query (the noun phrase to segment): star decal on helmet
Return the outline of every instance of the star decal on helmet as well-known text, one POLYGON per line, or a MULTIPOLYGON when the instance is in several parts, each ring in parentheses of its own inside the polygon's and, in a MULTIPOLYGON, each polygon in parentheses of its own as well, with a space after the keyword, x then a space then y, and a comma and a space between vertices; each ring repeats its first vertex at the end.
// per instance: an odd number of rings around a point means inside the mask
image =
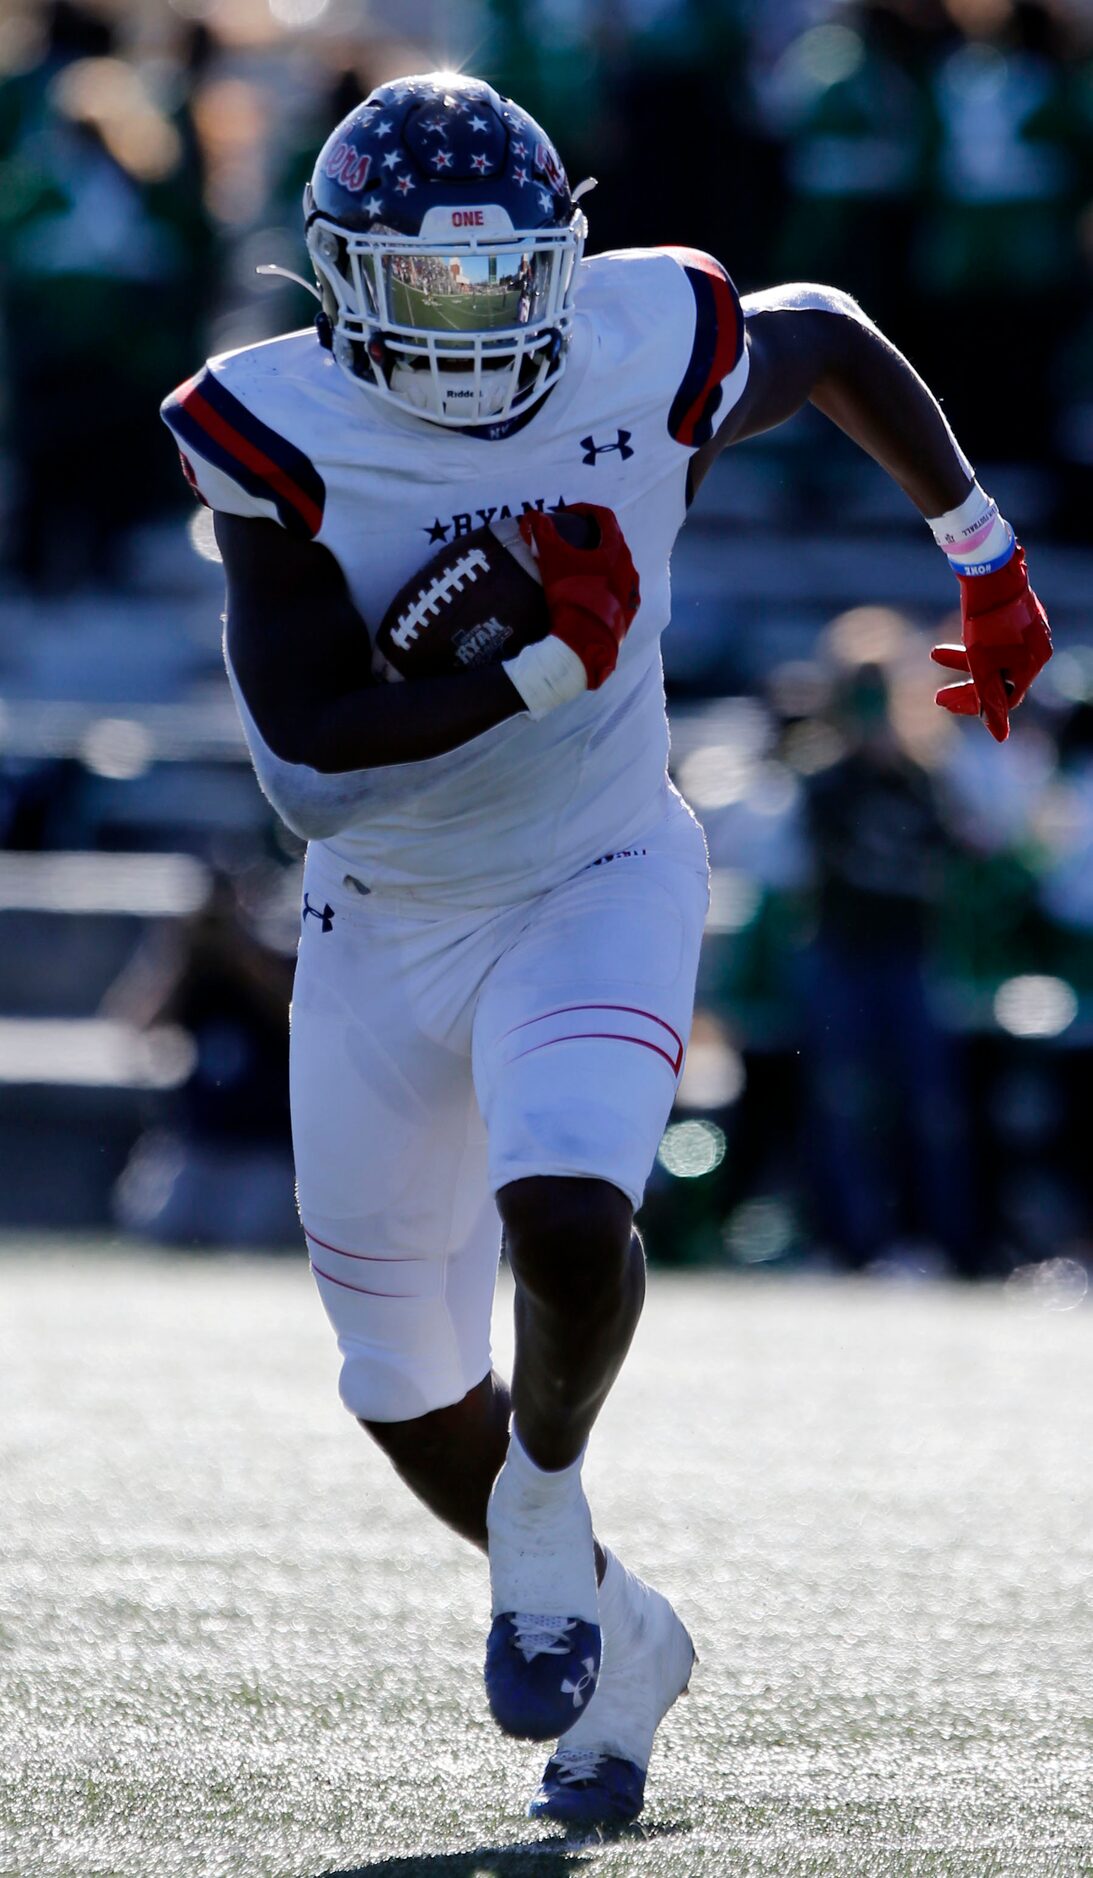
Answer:
MULTIPOLYGON (((527 420, 562 373, 573 315, 572 279, 584 245, 585 219, 573 203, 555 147, 530 115, 487 85, 445 72, 381 84, 334 129, 319 155, 305 194, 305 238, 323 295, 320 333, 341 370, 384 403, 484 437, 504 435, 527 420), (453 255, 467 240, 489 258, 475 294, 445 305, 459 317, 439 364, 409 378, 405 370, 434 358, 434 308, 422 302, 467 288, 453 255), (422 288, 402 305, 403 321, 378 287, 378 275, 395 249, 411 263, 409 278, 422 288), (514 276, 503 229, 520 232, 521 267, 514 276), (518 300, 516 327, 498 324, 512 316, 512 299, 518 300), (447 233, 467 228, 479 233, 452 241, 447 233), (489 274, 495 252, 507 265, 489 274), (570 265, 551 265, 563 253, 570 265)), ((438 516, 439 540, 451 540, 454 524, 438 516)))

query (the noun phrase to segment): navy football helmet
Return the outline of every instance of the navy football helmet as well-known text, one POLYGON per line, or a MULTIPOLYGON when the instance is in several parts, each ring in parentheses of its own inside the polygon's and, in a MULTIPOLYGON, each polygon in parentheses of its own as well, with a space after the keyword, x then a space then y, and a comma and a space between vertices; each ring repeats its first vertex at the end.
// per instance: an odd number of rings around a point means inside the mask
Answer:
POLYGON ((304 198, 307 245, 321 291, 320 331, 342 369, 366 390, 407 411, 448 426, 494 425, 526 413, 556 383, 564 368, 572 316, 572 292, 587 226, 553 144, 529 115, 481 81, 446 71, 381 84, 336 128, 321 151, 304 198))

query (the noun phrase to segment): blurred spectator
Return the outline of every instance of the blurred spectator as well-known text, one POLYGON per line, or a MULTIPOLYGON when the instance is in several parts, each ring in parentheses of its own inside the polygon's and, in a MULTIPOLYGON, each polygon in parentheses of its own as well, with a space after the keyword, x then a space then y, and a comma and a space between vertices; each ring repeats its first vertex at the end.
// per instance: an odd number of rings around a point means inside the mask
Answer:
POLYGON ((238 892, 229 875, 217 874, 206 906, 198 915, 148 945, 109 993, 103 1008, 111 1015, 144 1025, 178 1025, 193 1041, 193 1070, 174 1100, 174 1113, 139 1139, 116 1191, 117 1217, 128 1230, 169 1244, 262 1246, 295 1241, 297 1232, 288 1118, 288 1016, 292 964, 260 943, 242 913, 238 892))
POLYGON ((1082 105, 1069 35, 1055 8, 1028 0, 947 0, 961 40, 934 70, 931 94, 939 123, 939 145, 932 192, 913 259, 934 314, 922 362, 926 376, 944 392, 955 424, 982 456, 1012 458, 1045 453, 1051 436, 1051 363, 1078 312, 1080 285, 1077 221, 1093 182, 1092 124, 1082 105), (1018 401, 1000 389, 1020 385, 1018 401))
POLYGON ((1058 770, 1040 810, 1036 829, 1043 849, 1039 873, 1040 905, 1060 930, 1060 946, 1066 957, 1058 963, 1062 974, 1086 993, 1093 993, 1093 701, 1076 705, 1058 735, 1058 770))
POLYGON ((38 586, 65 586, 118 575, 118 550, 126 530, 163 501, 165 463, 149 417, 165 387, 188 369, 199 348, 198 329, 205 288, 209 235, 193 138, 183 134, 184 99, 172 115, 157 101, 137 69, 114 55, 73 57, 73 45, 96 35, 96 24, 66 5, 52 14, 52 34, 39 65, 16 81, 14 108, 0 108, 8 127, 0 169, 0 258, 5 348, 11 384, 7 426, 15 480, 10 557, 21 576, 38 586))
POLYGON ((764 89, 767 120, 784 138, 785 203, 774 271, 784 278, 835 282, 860 297, 869 313, 908 347, 914 345, 907 297, 906 258, 935 140, 934 117, 926 80, 926 53, 935 44, 939 23, 930 6, 908 9, 895 0, 868 0, 824 24, 811 26, 783 54, 764 89))
POLYGON ((838 760, 806 779, 806 813, 815 875, 815 935, 800 959, 807 1112, 805 1139, 820 1238, 855 1270, 889 1255, 905 1238, 927 1242, 958 1271, 971 1269, 958 1065, 930 1005, 925 970, 929 918, 938 893, 946 836, 930 776, 901 747, 890 722, 888 682, 881 666, 864 664, 843 673, 836 695, 835 720, 846 749, 838 760))

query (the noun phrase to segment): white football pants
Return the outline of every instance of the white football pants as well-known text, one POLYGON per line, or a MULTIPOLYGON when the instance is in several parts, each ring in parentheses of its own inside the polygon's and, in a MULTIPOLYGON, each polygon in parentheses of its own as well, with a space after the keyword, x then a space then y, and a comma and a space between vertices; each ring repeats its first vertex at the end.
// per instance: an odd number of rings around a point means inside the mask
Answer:
POLYGON ((299 1202, 313 1270, 342 1355, 341 1396, 354 1416, 397 1422, 455 1402, 490 1371, 490 1317, 501 1235, 493 1193, 527 1176, 593 1177, 611 1182, 638 1207, 681 1073, 707 898, 706 850, 701 830, 676 797, 663 822, 627 850, 604 857, 542 896, 498 909, 439 908, 415 895, 362 891, 322 846, 312 845, 305 870, 303 923, 292 1011, 291 1091, 299 1202))

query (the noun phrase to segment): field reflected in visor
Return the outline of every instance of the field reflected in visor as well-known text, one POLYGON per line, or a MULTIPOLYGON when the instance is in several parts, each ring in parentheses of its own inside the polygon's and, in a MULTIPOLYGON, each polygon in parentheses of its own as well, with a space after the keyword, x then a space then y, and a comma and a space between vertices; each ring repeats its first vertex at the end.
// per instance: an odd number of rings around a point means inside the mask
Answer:
MULTIPOLYGON (((480 333, 519 329, 549 316, 552 275, 559 262, 564 263, 567 276, 572 270, 572 257, 555 252, 512 249, 498 253, 469 253, 465 250, 384 254, 379 261, 388 317, 395 326, 429 332, 480 333)), ((568 277, 561 282, 558 304, 568 285, 568 277)))

